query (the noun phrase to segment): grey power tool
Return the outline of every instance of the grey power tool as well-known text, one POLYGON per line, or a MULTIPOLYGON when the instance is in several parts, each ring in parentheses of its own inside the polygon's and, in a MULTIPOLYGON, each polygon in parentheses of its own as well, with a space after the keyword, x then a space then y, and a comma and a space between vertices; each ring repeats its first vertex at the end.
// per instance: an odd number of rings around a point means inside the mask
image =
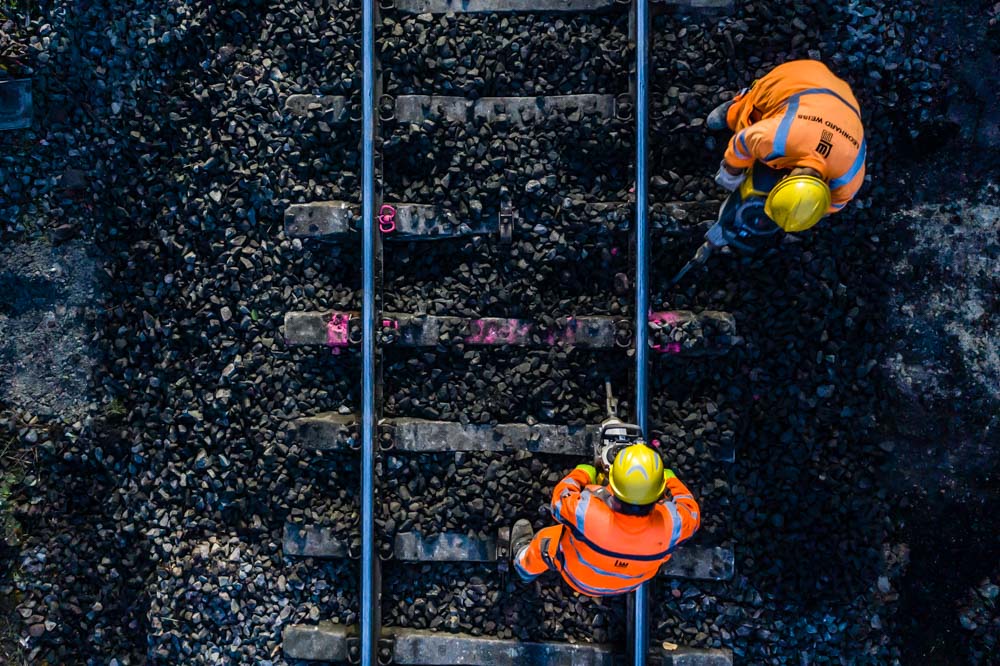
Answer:
POLYGON ((599 438, 595 441, 594 464, 596 468, 602 471, 607 471, 610 467, 618 453, 624 448, 643 440, 643 434, 641 429, 638 425, 625 422, 618 417, 618 400, 613 396, 610 381, 606 381, 606 408, 608 416, 600 425, 599 438))

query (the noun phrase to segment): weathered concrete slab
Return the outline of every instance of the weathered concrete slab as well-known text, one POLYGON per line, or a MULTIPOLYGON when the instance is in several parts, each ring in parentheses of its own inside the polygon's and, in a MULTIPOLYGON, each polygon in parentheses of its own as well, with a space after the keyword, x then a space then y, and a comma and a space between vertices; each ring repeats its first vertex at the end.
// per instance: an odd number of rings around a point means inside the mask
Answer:
MULTIPOLYGON (((613 666, 618 658, 612 646, 603 644, 537 643, 431 631, 385 628, 382 635, 393 644, 393 664, 423 666, 446 664, 489 666, 522 666, 526 664, 553 666, 613 666)), ((352 647, 358 642, 358 627, 325 621, 314 625, 299 624, 286 627, 283 632, 282 646, 285 658, 323 662, 344 662, 349 660, 352 647)), ((653 648, 664 664, 674 666, 733 666, 732 651, 723 649, 698 649, 662 643, 653 648)))
POLYGON ((462 534, 441 534, 434 537, 425 538, 418 532, 400 533, 395 536, 393 552, 395 559, 403 561, 436 562, 492 562, 497 560, 497 548, 496 541, 492 539, 481 539, 462 534))
POLYGON ((399 122, 418 123, 429 117, 443 117, 454 122, 467 122, 475 120, 493 123, 503 114, 514 125, 524 125, 557 115, 564 115, 569 120, 575 122, 586 116, 595 115, 601 118, 612 118, 616 109, 613 95, 583 94, 573 95, 518 97, 485 97, 473 100, 462 97, 413 95, 403 95, 395 98, 395 117, 399 122))
MULTIPOLYGON (((616 329, 629 325, 627 320, 606 316, 567 318, 560 319, 555 326, 547 328, 526 320, 487 317, 476 319, 445 316, 413 315, 398 313, 384 313, 384 320, 391 329, 397 345, 420 347, 458 342, 475 346, 542 346, 560 343, 587 348, 610 348, 615 346, 616 329)), ((345 346, 350 343, 342 330, 349 325, 349 313, 335 312, 299 312, 285 314, 285 339, 289 345, 312 345, 345 346)))
MULTIPOLYGON (((469 424, 408 418, 391 418, 380 421, 380 427, 394 450, 410 452, 500 452, 529 451, 535 453, 563 455, 587 455, 593 451, 594 442, 599 435, 599 426, 576 426, 515 423, 492 425, 469 424)), ((319 450, 342 450, 356 445, 359 429, 358 416, 328 413, 296 419, 290 433, 304 448, 319 450)))
POLYGON ((357 626, 348 626, 325 621, 315 625, 291 625, 284 628, 282 636, 282 648, 285 656, 290 659, 296 659, 335 662, 344 662, 348 661, 350 643, 357 634, 357 626))
POLYGON ((472 319, 456 317, 421 315, 387 314, 387 318, 395 320, 399 326, 398 343, 414 347, 433 346, 449 341, 475 346, 546 346, 560 343, 585 348, 603 349, 614 347, 617 318, 606 316, 564 318, 551 327, 544 327, 534 322, 520 319, 487 317, 472 319))
POLYGON ((360 429, 360 421, 355 414, 324 413, 315 416, 299 418, 294 421, 288 435, 293 438, 301 445, 310 450, 344 450, 355 447, 359 441, 360 429))
POLYGON ((598 644, 538 643, 418 630, 394 630, 392 634, 394 641, 394 663, 401 665, 436 665, 440 664, 494 666, 523 666, 529 664, 552 666, 611 666, 614 662, 614 653, 611 646, 598 644))
MULTIPOLYGON (((471 223, 461 220, 451 211, 439 206, 404 203, 391 203, 395 210, 395 230, 381 235, 384 241, 414 241, 431 240, 498 233, 499 220, 471 223)), ((349 237, 360 237, 361 215, 360 205, 341 201, 328 201, 292 205, 286 210, 284 218, 286 234, 290 237, 318 240, 339 240, 349 237)))
POLYGON ((660 655, 664 666, 732 666, 733 662, 732 651, 727 649, 709 649, 689 648, 666 643, 660 645, 660 655))
POLYGON ((284 322, 286 343, 290 345, 325 345, 331 347, 343 347, 351 344, 350 335, 350 321, 357 313, 335 312, 296 312, 286 313, 284 322))
POLYGON ((385 421, 391 430, 395 450, 418 452, 449 451, 477 451, 500 452, 527 451, 538 453, 569 455, 589 455, 594 449, 594 443, 599 436, 599 426, 573 426, 542 424, 529 425, 520 423, 500 424, 495 426, 403 418, 398 418, 385 421))
POLYGON ((344 558, 348 556, 347 544, 335 537, 332 527, 304 526, 291 523, 285 523, 283 533, 283 553, 288 557, 344 558))
MULTIPOLYGON (((451 211, 438 206, 406 203, 389 203, 396 208, 396 230, 382 235, 383 240, 405 242, 493 234, 499 232, 499 219, 471 222, 462 220, 451 211)), ((284 216, 285 233, 290 237, 314 240, 337 241, 358 237, 361 220, 360 204, 341 201, 323 201, 290 205, 284 216)), ((672 237, 691 236, 701 226, 714 222, 719 203, 710 202, 680 202, 654 205, 652 209, 651 224, 655 232, 672 237)), ((631 204, 626 202, 592 202, 566 209, 562 214, 593 223, 611 221, 619 231, 629 230, 633 216, 631 204)))
POLYGON ((653 4, 663 4, 673 6, 680 8, 689 8, 699 10, 721 10, 733 8, 734 0, 653 0, 653 4))
MULTIPOLYGON (((462 534, 446 534, 425 538, 419 532, 397 534, 393 546, 393 553, 396 559, 408 561, 461 562, 494 562, 497 557, 496 540, 491 538, 483 539, 462 534)), ((732 579, 734 571, 734 558, 732 550, 727 548, 690 545, 680 547, 660 570, 662 576, 682 579, 720 581, 732 579)), ((348 557, 347 544, 335 538, 331 527, 301 526, 286 522, 283 539, 283 553, 290 557, 312 557, 326 559, 336 559, 348 557)))
POLYGON ((32 86, 31 79, 13 79, 0 82, 0 130, 8 130, 25 129, 31 127, 33 110, 32 99, 32 86))
POLYGON ((689 357, 714 356, 724 355, 734 346, 741 343, 742 339, 736 335, 736 323, 732 315, 724 312, 707 310, 699 313, 687 311, 666 311, 649 313, 650 331, 650 345, 653 350, 662 354, 689 357))
POLYGON ((360 205, 342 201, 325 201, 303 204, 293 204, 286 209, 284 216, 285 233, 291 238, 332 239, 358 233, 358 224, 360 220, 360 205))
MULTIPOLYGON (((588 456, 594 449, 594 444, 599 435, 599 427, 595 425, 582 426, 512 423, 492 425, 486 424, 470 424, 409 418, 384 418, 380 423, 380 441, 383 447, 405 452, 508 452, 525 451, 542 454, 577 456, 588 456)), ((312 450, 345 450, 358 447, 360 429, 358 416, 353 414, 326 413, 298 419, 293 423, 288 435, 302 447, 312 450)), ((735 444, 709 447, 714 460, 732 463, 735 459, 735 444)))
POLYGON ((511 13, 570 12, 577 13, 604 10, 614 6, 615 0, 415 0, 394 0, 394 5, 397 10, 408 13, 420 14, 425 13, 511 13))
MULTIPOLYGON (((495 426, 405 418, 383 419, 379 426, 388 434, 393 450, 410 452, 500 452, 529 451, 535 453, 563 455, 587 455, 593 451, 595 441, 599 434, 599 426, 574 426, 543 424, 530 425, 521 423, 499 424, 495 426)), ((317 450, 343 450, 356 445, 359 429, 357 416, 329 413, 297 419, 290 434, 305 448, 317 450)))
POLYGON ((681 545, 673 554, 670 560, 663 565, 659 572, 662 576, 685 579, 719 581, 730 580, 734 573, 734 555, 732 549, 719 547, 708 547, 693 545, 681 545))
POLYGON ((314 113, 323 115, 324 119, 334 122, 345 122, 349 120, 349 115, 347 111, 347 98, 342 96, 301 94, 288 96, 285 102, 285 111, 293 116, 304 117, 314 113))
MULTIPOLYGON (((631 320, 608 316, 562 317, 549 327, 529 320, 487 317, 475 319, 448 316, 414 315, 387 312, 383 315, 382 342, 412 347, 430 347, 444 345, 544 347, 558 344, 587 349, 606 349, 631 346, 631 320)), ((665 355, 692 357, 721 355, 742 341, 735 333, 735 320, 727 313, 712 311, 697 313, 686 311, 668 311, 650 313, 651 348, 665 355)), ((352 327, 353 312, 298 312, 285 314, 285 340, 290 346, 311 345, 342 347, 360 343, 356 327, 352 327)))

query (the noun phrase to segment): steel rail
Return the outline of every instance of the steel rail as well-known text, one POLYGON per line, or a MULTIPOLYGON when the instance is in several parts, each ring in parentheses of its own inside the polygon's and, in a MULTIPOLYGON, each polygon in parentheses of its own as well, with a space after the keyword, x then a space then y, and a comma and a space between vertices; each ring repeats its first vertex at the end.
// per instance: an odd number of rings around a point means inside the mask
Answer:
POLYGON ((377 663, 377 649, 380 632, 380 595, 374 519, 375 490, 376 410, 376 331, 375 256, 378 231, 375 222, 375 120, 376 116, 375 99, 376 73, 375 32, 376 0, 362 0, 362 186, 362 358, 361 509, 361 562, 360 621, 361 664, 373 666, 377 663))
MULTIPOLYGON (((636 5, 636 72, 635 101, 636 125, 635 188, 636 270, 635 385, 636 417, 637 423, 645 435, 648 425, 648 402, 649 330, 646 323, 650 309, 649 300, 649 239, 647 149, 649 115, 649 71, 650 3, 643 0, 637 0, 636 5)), ((633 595, 632 631, 630 649, 633 666, 646 666, 649 639, 648 614, 650 583, 640 585, 633 595)))

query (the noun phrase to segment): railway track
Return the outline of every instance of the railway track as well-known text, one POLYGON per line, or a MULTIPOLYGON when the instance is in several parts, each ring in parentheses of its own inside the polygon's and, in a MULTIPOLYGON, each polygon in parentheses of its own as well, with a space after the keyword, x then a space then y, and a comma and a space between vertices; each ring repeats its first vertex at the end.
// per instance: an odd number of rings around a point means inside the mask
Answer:
MULTIPOLYGON (((647 233, 686 234, 715 212, 698 203, 649 206, 644 137, 648 130, 648 77, 649 5, 603 0, 465 0, 384 0, 380 6, 364 2, 361 110, 348 98, 329 95, 291 95, 285 102, 287 116, 316 119, 328 125, 358 123, 362 126, 361 201, 316 201, 289 206, 285 216, 285 234, 302 242, 362 245, 361 309, 288 312, 284 335, 289 346, 315 347, 319 352, 361 356, 361 393, 357 412, 322 413, 296 420, 291 434, 303 449, 358 455, 361 480, 359 538, 345 537, 344 527, 289 520, 284 529, 285 556, 360 561, 360 607, 356 626, 324 622, 285 627, 282 648, 289 659, 376 664, 593 664, 629 663, 731 664, 729 652, 671 646, 649 650, 649 585, 629 598, 627 635, 600 644, 518 639, 502 626, 506 618, 500 610, 492 616, 493 635, 465 627, 460 615, 449 616, 426 627, 409 627, 397 604, 389 610, 394 623, 383 623, 384 581, 392 581, 391 598, 429 567, 452 567, 462 600, 499 608, 505 595, 506 530, 517 516, 535 510, 537 496, 519 507, 484 501, 492 466, 513 459, 560 471, 591 452, 596 426, 559 419, 560 408, 552 407, 553 422, 426 418, 407 415, 402 401, 394 402, 387 416, 382 368, 404 365, 408 355, 428 352, 495 353, 498 364, 549 348, 634 370, 617 375, 618 391, 630 391, 633 416, 646 430, 684 436, 684 423, 650 423, 647 370, 654 355, 676 365, 721 355, 740 342, 733 318, 724 312, 650 311, 647 233), (450 313, 385 309, 384 275, 393 273, 393 285, 407 269, 384 266, 384 255, 393 244, 477 242, 502 249, 517 245, 518 236, 546 231, 521 214, 498 159, 495 193, 485 212, 438 203, 384 200, 383 183, 392 180, 391 163, 378 160, 380 136, 425 123, 528 132, 539 122, 570 126, 585 119, 636 126, 636 191, 633 201, 588 201, 563 211, 602 231, 626 237, 614 288, 622 294, 635 291, 635 304, 626 310, 497 316, 475 307, 441 307, 450 313), (498 98, 428 94, 383 94, 384 78, 375 51, 375 30, 382 16, 436 15, 450 12, 495 16, 540 11, 552 16, 590 12, 628 12, 629 40, 636 53, 627 91, 498 98), (417 515, 396 521, 402 502, 416 502, 410 486, 421 487, 406 472, 428 460, 450 469, 448 459, 462 456, 481 461, 487 468, 482 480, 467 480, 457 497, 441 497, 441 488, 421 489, 441 499, 427 509, 451 514, 444 529, 427 528, 417 515)), ((733 551, 728 545, 690 545, 679 551, 661 572, 664 577, 711 581, 725 580, 733 576, 733 551)), ((721 464, 733 460, 733 438, 722 437, 704 454, 721 464)), ((726 0, 678 0, 667 4, 699 9, 726 7, 726 0)), ((588 399, 585 391, 566 399, 588 399)))

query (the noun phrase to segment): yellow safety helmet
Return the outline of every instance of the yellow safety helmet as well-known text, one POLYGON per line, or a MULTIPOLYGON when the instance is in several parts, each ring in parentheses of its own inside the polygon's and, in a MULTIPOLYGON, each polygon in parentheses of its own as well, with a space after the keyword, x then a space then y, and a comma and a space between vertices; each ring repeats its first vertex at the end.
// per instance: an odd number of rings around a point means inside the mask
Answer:
POLYGON ((644 505, 653 503, 660 499, 666 486, 666 480, 664 476, 664 466, 659 454, 644 443, 636 443, 621 450, 617 455, 609 471, 609 484, 615 497, 624 502, 636 505, 644 505))
POLYGON ((808 175, 793 175, 783 179, 776 184, 767 197, 764 209, 769 218, 785 231, 790 233, 803 231, 812 227, 825 215, 831 204, 831 192, 829 187, 822 179, 808 175))

